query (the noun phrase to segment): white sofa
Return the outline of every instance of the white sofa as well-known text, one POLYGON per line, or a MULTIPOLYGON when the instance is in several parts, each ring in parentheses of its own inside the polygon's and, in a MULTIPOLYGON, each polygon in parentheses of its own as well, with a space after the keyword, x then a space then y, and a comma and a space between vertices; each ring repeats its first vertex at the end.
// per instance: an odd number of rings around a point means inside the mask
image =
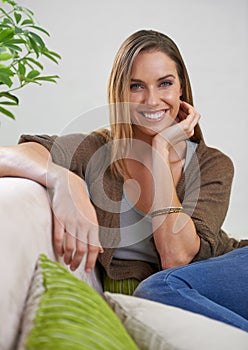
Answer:
MULTIPOLYGON (((46 190, 40 185, 30 180, 18 178, 0 178, 0 231, 1 239, 0 268, 0 278, 1 282, 0 295, 0 350, 8 350, 13 349, 25 301, 31 280, 39 254, 44 252, 50 259, 55 260, 52 243, 52 217, 46 190)), ((101 289, 95 273, 87 276, 84 272, 83 261, 78 270, 73 274, 84 280, 101 293, 101 289)))
MULTIPOLYGON (((45 188, 30 180, 17 178, 0 178, 0 220, 1 230, 0 277, 1 281, 0 296, 0 350, 15 350, 15 342, 27 294, 37 259, 40 253, 44 253, 51 259, 55 259, 52 244, 52 221, 50 207, 45 188)), ((175 307, 175 316, 178 321, 182 311, 182 322, 175 321, 176 326, 180 326, 185 332, 186 338, 192 339, 191 333, 197 335, 200 341, 201 333, 209 339, 214 336, 217 340, 208 347, 205 339, 202 349, 237 349, 243 350, 248 349, 248 334, 235 328, 183 310, 178 311, 175 307), (201 318, 203 326, 205 328, 201 330, 201 318), (210 329, 208 325, 210 321, 210 329), (191 328, 198 327, 198 329, 191 328)), ((170 338, 175 338, 177 343, 176 329, 173 325, 173 308, 163 305, 163 311, 161 305, 161 316, 165 312, 170 316, 170 321, 157 319, 158 328, 170 338), (166 327, 166 333, 160 326, 166 327)), ((83 262, 75 273, 76 276, 84 280, 100 293, 101 289, 96 273, 89 275, 84 274, 83 262)), ((183 346, 174 344, 173 347, 160 347, 160 349, 196 349, 195 345, 186 344, 184 339, 183 346)), ((128 307, 127 303, 131 305, 130 312, 135 313, 137 309, 132 304, 136 300, 126 298, 121 306, 121 312, 128 307)), ((156 315, 151 315, 151 310, 147 307, 147 317, 148 321, 152 319, 153 325, 156 325, 156 317, 160 317, 156 310, 156 315)), ((143 303, 137 317, 146 318, 146 311, 143 303)), ((113 308, 118 308, 123 299, 119 299, 113 308)), ((148 306, 153 308, 152 303, 148 306)), ((132 319, 137 315, 133 314, 132 319)))

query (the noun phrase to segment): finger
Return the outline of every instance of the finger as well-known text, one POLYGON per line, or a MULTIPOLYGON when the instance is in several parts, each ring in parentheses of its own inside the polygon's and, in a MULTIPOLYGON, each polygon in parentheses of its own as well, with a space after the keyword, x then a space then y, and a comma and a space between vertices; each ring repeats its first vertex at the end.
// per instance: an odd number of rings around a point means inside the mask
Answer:
POLYGON ((185 120, 189 123, 191 123, 194 119, 196 115, 197 111, 194 108, 194 107, 187 103, 183 101, 182 103, 181 101, 180 107, 176 121, 180 123, 181 121, 185 121, 185 120))
POLYGON ((97 258, 100 251, 100 248, 94 245, 88 245, 88 249, 87 258, 85 266, 85 271, 88 273, 90 273, 93 269, 96 263, 97 258))
POLYGON ((199 121, 200 117, 200 115, 193 106, 188 103, 184 101, 181 101, 180 107, 181 113, 186 113, 189 117, 196 118, 197 121, 199 121))
POLYGON ((76 242, 76 250, 71 263, 70 266, 71 270, 73 271, 77 269, 81 263, 83 258, 83 257, 87 251, 87 243, 77 239, 76 242))
POLYGON ((64 227, 60 222, 54 214, 53 216, 53 240, 55 253, 59 255, 59 256, 63 256, 64 252, 63 246, 64 234, 64 227))
POLYGON ((190 104, 184 101, 180 101, 180 107, 185 113, 189 114, 191 109, 194 109, 194 107, 190 104))
POLYGON ((193 114, 189 114, 188 117, 179 124, 177 125, 181 125, 182 128, 184 132, 187 137, 192 137, 194 134, 194 129, 199 120, 200 116, 198 113, 191 113, 193 114))
POLYGON ((200 118, 200 114, 197 112, 195 108, 188 104, 187 103, 187 108, 181 109, 181 113, 183 114, 187 114, 187 115, 185 119, 188 123, 192 123, 192 121, 196 125, 200 118))
POLYGON ((102 246, 101 245, 99 241, 98 230, 98 228, 93 230, 88 234, 88 249, 86 262, 85 267, 85 271, 88 273, 90 273, 94 267, 98 256, 99 252, 103 252, 102 246))
POLYGON ((186 126, 187 124, 189 128, 194 128, 195 126, 198 122, 200 118, 200 114, 194 110, 195 111, 193 111, 186 117, 188 118, 184 120, 186 126))
POLYGON ((200 115, 195 109, 192 113, 192 114, 189 115, 189 121, 188 119, 189 125, 189 127, 193 129, 194 129, 194 128, 199 121, 201 116, 200 115))
POLYGON ((67 231, 65 234, 64 251, 64 261, 67 265, 71 264, 73 258, 73 254, 76 246, 76 238, 69 233, 67 231))

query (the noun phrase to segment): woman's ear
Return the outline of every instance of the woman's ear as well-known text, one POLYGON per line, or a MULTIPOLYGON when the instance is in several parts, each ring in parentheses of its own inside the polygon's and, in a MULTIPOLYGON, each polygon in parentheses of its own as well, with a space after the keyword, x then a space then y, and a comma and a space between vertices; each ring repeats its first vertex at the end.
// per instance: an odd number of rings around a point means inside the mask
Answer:
POLYGON ((180 100, 183 101, 183 95, 182 86, 180 89, 180 93, 181 95, 180 96, 180 100))

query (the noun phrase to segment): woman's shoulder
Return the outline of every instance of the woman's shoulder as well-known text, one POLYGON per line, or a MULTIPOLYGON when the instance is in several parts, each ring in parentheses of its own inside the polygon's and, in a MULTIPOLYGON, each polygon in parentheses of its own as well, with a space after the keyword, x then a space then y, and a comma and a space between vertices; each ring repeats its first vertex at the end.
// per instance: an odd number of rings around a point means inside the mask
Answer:
POLYGON ((110 131, 107 129, 102 129, 100 130, 92 131, 88 133, 73 133, 58 135, 54 135, 42 134, 36 135, 24 134, 20 136, 18 143, 31 142, 29 141, 40 142, 44 141, 51 142, 55 142, 59 143, 62 139, 63 142, 76 143, 84 141, 86 139, 90 141, 92 141, 104 143, 108 142, 110 139, 110 131))
POLYGON ((102 145, 108 144, 111 140, 111 138, 110 131, 107 129, 99 129, 101 130, 97 130, 93 131, 87 135, 87 139, 92 142, 96 143, 96 144, 101 146, 102 145))
POLYGON ((110 139, 110 135, 108 129, 101 129, 103 130, 91 131, 88 133, 77 133, 67 134, 59 136, 52 136, 54 143, 59 146, 68 150, 72 149, 74 152, 93 153, 102 146, 108 143, 110 139))
POLYGON ((229 171, 233 173, 233 171, 234 167, 233 162, 229 156, 222 151, 217 148, 209 146, 203 141, 200 141, 198 146, 196 150, 196 154, 198 158, 200 165, 207 165, 212 168, 215 167, 218 169, 222 169, 225 171, 229 171))
POLYGON ((67 167, 73 160, 80 164, 84 161, 85 162, 89 160, 96 151, 100 149, 104 149, 104 156, 106 155, 106 151, 108 147, 101 147, 107 144, 110 139, 110 132, 106 129, 101 130, 89 132, 90 133, 74 133, 62 135, 49 135, 45 134, 39 135, 29 135, 25 134, 21 136, 18 143, 35 142, 40 144, 49 150, 52 156, 53 160, 59 164, 65 164, 67 167))

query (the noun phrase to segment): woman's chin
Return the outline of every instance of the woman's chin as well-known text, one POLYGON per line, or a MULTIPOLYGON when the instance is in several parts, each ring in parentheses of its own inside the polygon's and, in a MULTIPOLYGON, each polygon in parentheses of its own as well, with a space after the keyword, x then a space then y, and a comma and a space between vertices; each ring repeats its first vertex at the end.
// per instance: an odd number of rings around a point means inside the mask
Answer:
POLYGON ((156 129, 154 126, 153 128, 149 127, 149 128, 145 126, 137 126, 137 125, 133 127, 134 135, 135 138, 146 141, 152 140, 152 138, 158 134, 158 133, 163 130, 156 129))

